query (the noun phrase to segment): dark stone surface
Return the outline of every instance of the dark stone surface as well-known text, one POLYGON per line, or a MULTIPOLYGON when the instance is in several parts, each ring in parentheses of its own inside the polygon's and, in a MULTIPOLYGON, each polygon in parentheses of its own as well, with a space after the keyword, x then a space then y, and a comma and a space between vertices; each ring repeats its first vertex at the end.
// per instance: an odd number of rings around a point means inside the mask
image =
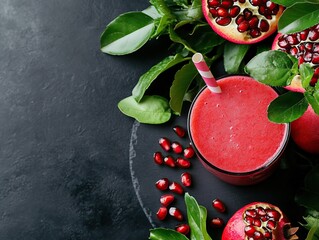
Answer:
POLYGON ((152 47, 146 47, 145 51, 125 57, 112 57, 99 52, 99 37, 107 23, 121 13, 134 10, 141 10, 149 5, 148 1, 56 0, 51 1, 35 0, 1 0, 0 5, 0 187, 0 240, 63 239, 147 239, 150 225, 140 207, 133 189, 128 164, 128 147, 133 120, 123 116, 117 109, 117 102, 130 94, 139 76, 158 60, 153 58, 152 47))

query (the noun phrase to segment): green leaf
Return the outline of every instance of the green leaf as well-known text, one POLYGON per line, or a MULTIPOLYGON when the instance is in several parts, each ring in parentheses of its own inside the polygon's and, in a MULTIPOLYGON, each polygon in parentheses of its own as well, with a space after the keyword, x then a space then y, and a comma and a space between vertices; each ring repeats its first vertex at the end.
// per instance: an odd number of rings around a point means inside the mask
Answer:
POLYGON ((194 197, 191 196, 187 193, 185 193, 184 200, 185 198, 185 202, 187 209, 188 223, 190 227, 191 231, 190 230, 191 233, 190 238, 195 240, 199 239, 206 240, 211 240, 211 238, 208 234, 206 230, 206 228, 207 210, 203 207, 198 205, 198 204, 194 197))
POLYGON ((315 25, 319 22, 319 4, 301 3, 297 3, 286 9, 283 13, 278 22, 278 31, 282 33, 288 34, 298 32, 315 25))
POLYGON ((318 0, 311 0, 313 1, 309 0, 272 0, 272 2, 273 2, 286 7, 289 7, 297 3, 313 2, 312 1, 314 2, 318 0))
POLYGON ((208 24, 204 24, 206 25, 196 25, 193 32, 189 34, 190 33, 181 33, 180 36, 188 42, 188 43, 191 47, 193 49, 197 52, 204 54, 211 52, 214 47, 222 44, 226 41, 224 39, 214 32, 208 24))
POLYGON ((192 62, 190 62, 182 67, 181 69, 176 72, 173 83, 172 84, 170 90, 170 102, 169 102, 171 109, 175 112, 180 115, 181 114, 184 98, 191 84, 194 79, 198 74, 198 72, 192 62))
POLYGON ((162 16, 165 16, 170 19, 175 19, 174 15, 172 14, 170 9, 167 5, 165 1, 166 0, 150 0, 150 2, 158 11, 162 16))
POLYGON ((120 15, 111 22, 107 26, 102 34, 100 39, 100 43, 101 51, 113 55, 122 55, 131 53, 137 50, 143 46, 150 38, 153 33, 155 25, 153 19, 149 16, 141 12, 129 12, 124 14, 120 15))
POLYGON ((162 73, 168 69, 176 65, 177 64, 189 59, 190 58, 185 58, 178 54, 174 56, 169 56, 163 59, 162 61, 155 65, 145 73, 141 76, 138 82, 132 91, 132 95, 138 103, 141 100, 145 92, 154 80, 162 73))
POLYGON ((241 65, 242 61, 244 58, 246 54, 249 49, 250 45, 244 44, 235 44, 230 42, 226 42, 224 49, 224 67, 227 73, 231 74, 238 73, 239 68, 241 65))
POLYGON ((305 92, 305 97, 306 99, 313 109, 315 113, 319 115, 319 91, 310 92, 306 91, 308 92, 305 92))
POLYGON ((286 86, 289 81, 295 76, 294 62, 288 54, 280 51, 276 51, 270 50, 272 51, 266 51, 259 54, 252 58, 248 63, 245 68, 246 73, 248 74, 258 81, 265 84, 272 86, 286 86))
POLYGON ((307 63, 304 63, 299 66, 300 75, 302 84, 302 87, 306 89, 310 84, 311 79, 314 73, 314 70, 311 65, 307 63))
POLYGON ((307 237, 305 240, 319 240, 319 219, 318 215, 319 213, 314 211, 308 211, 308 216, 304 217, 306 224, 302 224, 305 228, 309 230, 307 237), (315 212, 315 214, 312 213, 315 212))
POLYGON ((178 232, 171 229, 159 228, 155 228, 157 229, 151 229, 150 231, 150 235, 149 239, 154 240, 166 240, 170 239, 179 240, 188 240, 188 238, 184 235, 178 232))
POLYGON ((268 108, 268 117, 270 121, 278 123, 286 123, 291 122, 303 115, 303 114, 306 110, 308 106, 308 103, 305 98, 303 94, 298 92, 290 92, 290 91, 286 93, 281 95, 271 102, 268 108))
POLYGON ((162 15, 160 14, 154 6, 149 6, 149 7, 142 11, 145 14, 153 18, 154 20, 157 19, 161 18, 162 15))
POLYGON ((169 107, 168 101, 164 98, 156 95, 150 96, 145 95, 142 100, 138 102, 131 96, 126 98, 122 100, 118 103, 118 107, 122 113, 126 115, 134 118, 138 121, 142 123, 153 124, 159 124, 167 122, 171 116, 171 111, 169 107))
POLYGON ((172 41, 176 43, 179 43, 183 45, 187 50, 191 52, 196 53, 196 50, 192 49, 192 48, 187 41, 179 36, 175 31, 172 26, 170 26, 169 31, 169 36, 171 40, 172 41))

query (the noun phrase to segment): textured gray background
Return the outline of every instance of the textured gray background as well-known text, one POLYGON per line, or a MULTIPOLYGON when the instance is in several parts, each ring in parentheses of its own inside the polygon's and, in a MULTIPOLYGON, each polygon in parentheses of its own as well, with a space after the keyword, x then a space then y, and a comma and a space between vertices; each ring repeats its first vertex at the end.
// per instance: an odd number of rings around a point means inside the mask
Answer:
POLYGON ((139 205, 132 186, 128 163, 128 147, 133 120, 122 115, 117 108, 117 101, 129 95, 139 76, 158 60, 153 58, 152 47, 148 47, 142 52, 123 57, 112 57, 101 53, 99 49, 99 37, 107 23, 121 13, 134 10, 141 10, 149 5, 148 1, 72 0, 0 0, 0 184, 0 240, 63 239, 147 239, 150 226, 139 205))

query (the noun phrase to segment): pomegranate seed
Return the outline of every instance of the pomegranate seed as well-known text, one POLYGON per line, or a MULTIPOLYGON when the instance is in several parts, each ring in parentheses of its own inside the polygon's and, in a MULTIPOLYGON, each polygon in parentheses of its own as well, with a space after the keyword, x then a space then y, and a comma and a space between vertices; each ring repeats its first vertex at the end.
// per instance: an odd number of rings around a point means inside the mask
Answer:
POLYGON ((172 192, 182 195, 184 193, 184 189, 183 188, 180 184, 176 182, 172 182, 169 186, 169 188, 172 192))
POLYGON ((260 36, 261 34, 260 30, 257 28, 253 29, 250 31, 250 33, 251 37, 256 38, 260 36))
POLYGON ((262 1, 260 0, 252 0, 250 1, 253 6, 258 6, 262 4, 262 1))
POLYGON ((166 178, 161 178, 163 179, 159 179, 155 184, 156 188, 162 191, 167 190, 169 186, 169 180, 166 178))
POLYGON ((248 21, 250 29, 251 28, 256 28, 258 25, 259 21, 258 17, 254 15, 255 16, 251 16, 253 17, 248 21))
POLYGON ((319 53, 319 44, 314 44, 313 49, 314 54, 315 53, 319 53))
POLYGON ((229 23, 230 25, 231 19, 230 17, 219 17, 215 19, 216 23, 222 26, 227 26, 229 23))
POLYGON ((254 226, 261 227, 262 223, 260 219, 256 218, 255 218, 253 222, 253 224, 254 226))
POLYGON ((183 152, 184 157, 189 159, 193 157, 195 154, 194 150, 192 146, 189 146, 185 148, 183 152))
POLYGON ((244 230, 245 234, 249 237, 252 237, 254 234, 256 230, 254 230, 256 229, 252 226, 249 225, 245 227, 244 230))
POLYGON ((229 16, 233 18, 234 18, 238 15, 240 11, 240 7, 238 6, 233 6, 233 7, 229 9, 229 16))
POLYGON ((171 156, 166 156, 164 159, 164 164, 170 167, 174 168, 176 166, 174 158, 171 156))
POLYGON ((312 63, 315 64, 319 64, 319 53, 315 53, 313 54, 312 63))
POLYGON ((212 7, 216 7, 220 5, 220 1, 218 0, 209 0, 208 3, 209 6, 212 7))
POLYGON ((270 220, 266 223, 268 224, 266 225, 268 229, 273 230, 276 228, 276 222, 272 220, 270 220))
POLYGON ((278 5, 270 1, 267 1, 266 3, 266 7, 271 11, 273 11, 277 6, 278 5))
POLYGON ((231 0, 226 0, 222 1, 220 6, 225 8, 228 9, 233 6, 233 1, 231 0))
POLYGON ((313 44, 311 43, 306 43, 304 46, 306 47, 304 48, 310 51, 312 51, 313 47, 313 44))
POLYGON ((214 19, 215 18, 218 16, 217 10, 214 8, 209 8, 209 11, 214 19))
POLYGON ((262 233, 258 231, 255 231, 254 236, 253 234, 253 239, 255 240, 264 239, 264 237, 262 233))
POLYGON ((239 15, 236 19, 235 21, 238 26, 241 22, 245 21, 245 19, 243 15, 239 15))
POLYGON ((254 220, 254 218, 249 216, 245 216, 245 219, 244 220, 249 224, 253 224, 254 220))
POLYGON ((186 187, 190 187, 192 184, 192 178, 190 173, 186 172, 185 172, 181 174, 181 180, 182 184, 186 187))
POLYGON ((163 164, 163 156, 161 152, 155 152, 153 155, 154 162, 159 165, 163 164))
POLYGON ((178 167, 186 169, 186 168, 190 168, 191 164, 192 163, 188 160, 180 157, 178 157, 176 161, 176 164, 178 167))
POLYGON ((177 135, 178 136, 182 138, 183 137, 186 135, 186 132, 184 128, 180 126, 175 126, 173 129, 174 131, 177 135))
POLYGON ((171 145, 172 149, 175 153, 179 154, 183 152, 183 148, 181 144, 177 142, 173 142, 171 145))
POLYGON ((218 217, 214 218, 212 218, 210 222, 210 226, 213 228, 220 228, 224 226, 224 222, 223 219, 222 219, 218 217))
POLYGON ((282 48, 287 48, 289 45, 286 39, 284 38, 279 38, 278 45, 282 48))
POLYGON ((277 211, 274 209, 266 209, 266 212, 268 216, 276 221, 280 221, 279 220, 281 216, 281 214, 277 211))
POLYGON ((298 50, 297 47, 292 47, 290 50, 290 54, 294 56, 296 56, 298 54, 298 50))
POLYGON ((266 212, 264 208, 260 207, 258 207, 257 210, 257 214, 260 216, 265 216, 266 214, 266 212))
POLYGON ((174 195, 170 194, 164 194, 166 195, 162 195, 160 198, 160 202, 163 206, 167 207, 168 206, 173 202, 175 198, 174 195))
POLYGON ((250 18, 251 18, 253 14, 250 10, 246 9, 244 9, 243 13, 244 17, 246 20, 250 20, 250 18))
POLYGON ((267 239, 272 239, 272 233, 264 229, 264 237, 267 239))
POLYGON ((163 220, 166 218, 168 212, 167 208, 162 206, 162 207, 159 208, 156 214, 158 219, 162 221, 163 220))
POLYGON ((269 27, 269 23, 265 20, 263 19, 259 22, 259 26, 258 26, 262 32, 267 32, 268 31, 270 26, 269 27))
POLYGON ((229 15, 227 10, 224 8, 220 7, 218 8, 217 9, 217 13, 219 17, 228 17, 228 15, 229 15))
POLYGON ((190 228, 188 224, 179 224, 181 225, 177 225, 175 228, 176 231, 182 234, 186 235, 190 232, 190 228))
POLYGON ((169 212, 169 214, 177 220, 179 221, 183 221, 184 218, 182 213, 178 208, 174 207, 170 207, 169 212))
POLYGON ((241 22, 238 26, 237 29, 237 30, 242 33, 243 32, 247 31, 249 28, 250 27, 248 22, 246 21, 241 22))
POLYGON ((305 30, 299 33, 300 37, 301 40, 305 41, 308 37, 309 30, 305 30))
POLYGON ((221 200, 217 199, 214 199, 212 202, 212 206, 218 211, 222 213, 226 211, 226 208, 224 204, 221 200))
POLYGON ((159 143, 162 148, 164 149, 162 150, 169 151, 171 147, 170 140, 167 138, 163 137, 159 139, 159 143))
POLYGON ((295 45, 299 43, 299 41, 296 35, 289 35, 286 39, 290 45, 295 45))
POLYGON ((245 215, 250 217, 255 218, 257 216, 257 212, 253 209, 248 209, 245 211, 245 215))
POLYGON ((298 59, 298 64, 300 65, 306 61, 304 59, 301 55, 298 59))
POLYGON ((311 30, 310 32, 309 30, 308 38, 312 41, 317 41, 315 40, 319 39, 319 32, 315 31, 316 30, 311 30))

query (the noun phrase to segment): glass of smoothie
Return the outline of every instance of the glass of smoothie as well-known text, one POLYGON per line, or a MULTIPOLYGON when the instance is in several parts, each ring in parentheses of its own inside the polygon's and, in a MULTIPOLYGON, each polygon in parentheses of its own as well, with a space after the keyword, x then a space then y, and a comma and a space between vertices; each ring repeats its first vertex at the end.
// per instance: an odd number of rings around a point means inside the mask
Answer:
POLYGON ((222 180, 229 183, 237 185, 248 185, 255 184, 270 176, 277 166, 284 151, 289 138, 290 128, 290 124, 280 124, 269 122, 267 115, 267 109, 270 102, 278 96, 277 92, 272 88, 257 81, 247 76, 227 76, 216 81, 222 92, 216 93, 210 91, 208 87, 204 87, 197 95, 192 104, 189 111, 187 126, 191 142, 198 157, 206 169, 222 180))

